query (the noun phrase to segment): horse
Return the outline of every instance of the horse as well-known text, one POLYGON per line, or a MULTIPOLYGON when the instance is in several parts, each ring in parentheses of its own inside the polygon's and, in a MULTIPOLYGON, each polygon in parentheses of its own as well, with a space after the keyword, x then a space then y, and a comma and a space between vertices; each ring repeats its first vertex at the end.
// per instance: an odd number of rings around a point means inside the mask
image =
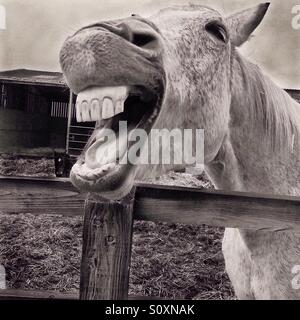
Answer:
MULTIPOLYGON (((71 182, 81 190, 98 193, 112 200, 121 198, 129 192, 138 177, 158 174, 172 168, 172 166, 155 165, 143 166, 111 162, 109 145, 103 146, 102 129, 107 128, 117 131, 116 126, 119 121, 126 120, 131 127, 141 128, 149 132, 154 128, 204 129, 205 134, 204 157, 205 170, 217 189, 269 194, 300 195, 300 151, 299 147, 300 127, 300 105, 254 64, 243 57, 238 48, 247 41, 263 19, 270 3, 263 3, 225 17, 210 7, 196 5, 176 6, 163 9, 147 19, 135 14, 127 18, 87 25, 65 40, 60 52, 60 62, 67 84, 77 96, 77 116, 80 121, 96 121, 95 130, 82 154, 72 169, 70 176, 71 182), (106 161, 99 161, 102 154, 106 154, 106 161)), ((300 263, 300 236, 286 230, 281 232, 253 231, 231 228, 226 228, 222 245, 226 269, 238 299, 300 299, 300 291, 292 285, 294 275, 291 269, 300 263)), ((116 139, 121 142, 122 155, 129 146, 120 132, 116 139)))
POLYGON ((71 162, 72 164, 70 156, 68 154, 62 153, 54 152, 54 159, 55 171, 55 175, 58 177, 67 177, 69 176, 72 165, 71 166, 71 162))

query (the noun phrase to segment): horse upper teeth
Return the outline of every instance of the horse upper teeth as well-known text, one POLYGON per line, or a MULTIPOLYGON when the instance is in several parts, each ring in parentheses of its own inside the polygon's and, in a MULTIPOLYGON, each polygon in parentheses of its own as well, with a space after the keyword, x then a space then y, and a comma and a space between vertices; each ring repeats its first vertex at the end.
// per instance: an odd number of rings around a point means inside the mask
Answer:
POLYGON ((88 106, 88 102, 87 101, 83 101, 81 105, 82 120, 83 122, 88 121, 89 121, 90 118, 88 106))
POLYGON ((102 119, 106 119, 110 118, 114 116, 114 105, 111 99, 107 98, 104 98, 102 108, 102 119))
POLYGON ((82 122, 82 117, 81 108, 77 106, 79 105, 77 103, 76 110, 76 116, 77 122, 82 122))
POLYGON ((100 115, 100 107, 101 109, 100 103, 98 99, 94 99, 92 102, 91 107, 91 118, 94 119, 98 119, 100 115))
POLYGON ((124 112, 124 103, 127 97, 128 97, 129 87, 125 86, 119 86, 117 87, 95 87, 87 89, 79 93, 77 97, 76 108, 76 116, 77 122, 97 121, 110 118, 117 114, 124 112))
POLYGON ((121 113, 124 111, 124 101, 122 100, 118 100, 115 107, 115 112, 116 114, 121 113))

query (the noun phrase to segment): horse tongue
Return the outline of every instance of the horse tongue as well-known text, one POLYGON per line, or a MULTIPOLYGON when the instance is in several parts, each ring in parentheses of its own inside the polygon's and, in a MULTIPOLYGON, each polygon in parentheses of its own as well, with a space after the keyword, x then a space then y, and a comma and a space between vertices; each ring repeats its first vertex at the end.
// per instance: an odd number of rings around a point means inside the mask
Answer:
POLYGON ((127 134, 124 133, 117 136, 113 134, 107 137, 107 139, 102 138, 98 140, 86 151, 85 160, 86 165, 91 169, 101 168, 101 166, 112 163, 116 163, 118 158, 121 158, 125 153, 127 149, 127 134))

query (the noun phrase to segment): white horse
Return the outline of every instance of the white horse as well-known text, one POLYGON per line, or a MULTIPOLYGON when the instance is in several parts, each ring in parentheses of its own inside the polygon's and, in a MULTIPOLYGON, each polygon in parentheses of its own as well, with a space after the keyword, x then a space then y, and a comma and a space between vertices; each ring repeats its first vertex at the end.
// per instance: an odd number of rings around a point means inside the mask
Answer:
MULTIPOLYGON (((115 130, 119 120, 127 120, 132 127, 142 128, 148 131, 152 128, 185 128, 194 129, 201 128, 205 130, 205 169, 217 189, 289 195, 300 195, 300 151, 299 147, 300 127, 300 105, 262 73, 258 67, 244 59, 236 49, 247 40, 263 18, 270 4, 263 4, 224 18, 215 10, 201 6, 189 6, 168 8, 147 19, 136 16, 120 20, 97 23, 81 29, 65 41, 60 56, 61 66, 70 87, 78 95, 77 116, 82 121, 97 121, 97 129, 71 173, 71 179, 76 186, 85 191, 99 192, 111 199, 117 199, 130 191, 137 173, 137 167, 131 164, 123 165, 118 162, 99 163, 99 154, 109 154, 110 148, 102 144, 101 128, 105 126, 115 130)), ((257 232, 228 228, 225 232, 223 247, 226 269, 239 299, 295 299, 300 297, 300 291, 292 288, 292 268, 300 262, 300 236, 289 232, 257 232)), ((157 173, 166 168, 142 166, 143 174, 157 173)), ((121 149, 128 148, 127 144, 121 144, 121 149)), ((120 132, 117 140, 122 141, 120 132)))

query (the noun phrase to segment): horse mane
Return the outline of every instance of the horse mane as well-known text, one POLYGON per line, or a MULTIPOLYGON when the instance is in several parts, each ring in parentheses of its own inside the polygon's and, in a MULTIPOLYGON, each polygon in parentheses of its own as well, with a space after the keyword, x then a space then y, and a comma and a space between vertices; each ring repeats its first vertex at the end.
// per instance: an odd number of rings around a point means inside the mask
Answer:
POLYGON ((243 83, 243 91, 242 93, 245 105, 248 107, 248 116, 247 120, 250 124, 253 130, 258 130, 262 138, 262 142, 266 142, 266 147, 270 146, 273 151, 283 153, 289 151, 293 151, 295 147, 300 141, 300 104, 295 100, 283 89, 278 86, 267 76, 263 73, 259 67, 243 58, 236 51, 235 56, 241 71, 241 80, 243 83))

